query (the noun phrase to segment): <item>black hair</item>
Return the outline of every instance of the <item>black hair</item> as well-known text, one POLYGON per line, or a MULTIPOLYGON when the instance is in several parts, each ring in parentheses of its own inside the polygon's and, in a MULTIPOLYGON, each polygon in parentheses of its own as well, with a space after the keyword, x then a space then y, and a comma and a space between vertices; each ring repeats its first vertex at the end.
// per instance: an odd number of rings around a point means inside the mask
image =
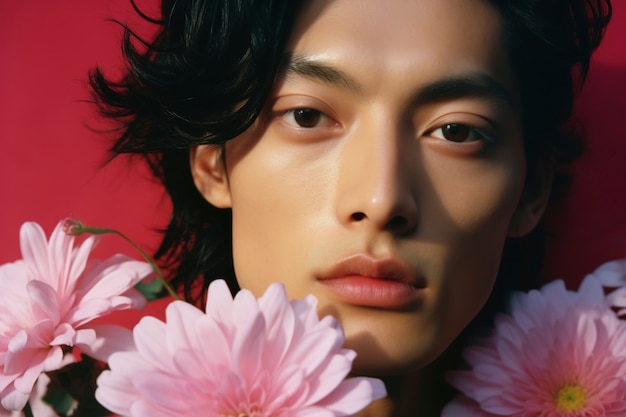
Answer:
MULTIPOLYGON (((589 70, 592 53, 599 46, 612 14, 611 0, 489 0, 499 11, 503 21, 505 43, 519 87, 522 113, 522 121, 527 168, 526 189, 531 195, 538 169, 546 168, 555 172, 550 203, 565 197, 571 179, 566 170, 561 170, 583 153, 584 145, 579 127, 571 119, 575 93, 583 84, 589 70)), ((539 285, 542 262, 545 255, 544 239, 549 232, 543 221, 529 234, 521 238, 509 239, 505 246, 496 287, 482 313, 483 317, 490 317, 507 302, 505 295, 513 289, 526 291, 539 285)))
POLYGON ((521 94, 523 121, 527 159, 531 171, 537 162, 536 157, 550 157, 557 163, 568 162, 579 154, 580 147, 572 147, 572 136, 562 129, 571 116, 575 90, 582 85, 589 69, 591 55, 601 41, 612 10, 610 0, 526 0, 522 1, 500 0, 489 0, 500 12, 504 25, 504 37, 521 94))
MULTIPOLYGON (((183 291, 187 300, 202 304, 209 281, 225 278, 232 290, 238 289, 232 263, 230 210, 216 208, 207 203, 194 186, 189 163, 189 147, 204 144, 221 146, 247 129, 260 114, 277 76, 293 22, 304 0, 163 0, 160 19, 154 19, 138 13, 159 27, 157 35, 150 41, 143 40, 128 27, 124 27, 123 52, 129 68, 120 80, 109 80, 98 67, 90 71, 90 81, 95 101, 103 115, 117 122, 118 129, 111 150, 113 156, 123 153, 139 154, 145 158, 155 175, 163 184, 172 202, 172 214, 161 244, 155 256, 170 272, 172 283, 183 291)), ((489 0, 502 17, 506 45, 520 85, 525 142, 529 175, 542 162, 558 164, 571 160, 580 150, 575 138, 563 129, 570 117, 577 80, 583 80, 588 71, 591 53, 598 45, 611 14, 610 0, 489 0)), ((505 258, 516 258, 518 253, 529 248, 540 257, 538 232, 518 242, 507 243, 505 258)), ((524 271, 523 275, 531 276, 538 271, 524 271)), ((523 265, 538 264, 532 260, 523 265)))
POLYGON ((120 81, 109 81, 98 67, 91 71, 90 78, 94 98, 102 114, 119 122, 119 133, 111 149, 113 156, 122 153, 141 154, 164 186, 172 202, 172 214, 155 257, 170 272, 172 285, 183 290, 186 299, 197 304, 202 304, 209 281, 224 277, 232 291, 238 288, 232 265, 230 210, 215 208, 204 199, 195 188, 191 175, 189 160, 189 147, 204 144, 221 145, 245 131, 258 116, 273 85, 282 59, 288 35, 300 2, 296 0, 233 0, 223 1, 201 0, 163 0, 160 20, 150 18, 135 7, 136 12, 159 27, 158 35, 150 42, 143 40, 128 27, 124 27, 123 52, 129 70, 120 81))

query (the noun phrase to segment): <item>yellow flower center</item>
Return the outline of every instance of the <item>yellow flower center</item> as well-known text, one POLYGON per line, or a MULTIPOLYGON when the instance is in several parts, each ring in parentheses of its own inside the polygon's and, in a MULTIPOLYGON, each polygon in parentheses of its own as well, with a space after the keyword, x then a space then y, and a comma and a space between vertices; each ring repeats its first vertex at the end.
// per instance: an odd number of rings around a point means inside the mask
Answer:
POLYGON ((585 405, 586 395, 583 389, 578 384, 565 384, 556 392, 555 399, 555 404, 558 410, 566 412, 578 411, 584 408, 585 405))

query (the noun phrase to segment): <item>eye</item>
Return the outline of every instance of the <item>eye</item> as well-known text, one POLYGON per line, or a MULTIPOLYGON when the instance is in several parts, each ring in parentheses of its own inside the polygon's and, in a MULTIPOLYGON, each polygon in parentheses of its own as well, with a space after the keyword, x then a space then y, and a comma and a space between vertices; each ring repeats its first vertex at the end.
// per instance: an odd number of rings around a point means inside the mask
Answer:
POLYGON ((429 135, 439 138, 458 143, 479 141, 480 140, 486 140, 490 141, 490 137, 481 131, 473 127, 464 124, 452 123, 448 123, 432 131, 429 135))
POLYGON ((328 126, 332 125, 332 120, 325 114, 318 110, 310 108, 298 108, 289 110, 283 113, 282 118, 289 124, 296 127, 309 128, 328 126))

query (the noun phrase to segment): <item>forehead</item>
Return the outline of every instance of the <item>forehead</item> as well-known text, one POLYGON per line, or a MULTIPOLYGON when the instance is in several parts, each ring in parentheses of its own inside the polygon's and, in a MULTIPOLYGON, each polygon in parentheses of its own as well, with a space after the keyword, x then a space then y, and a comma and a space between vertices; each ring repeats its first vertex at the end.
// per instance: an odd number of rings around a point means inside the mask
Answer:
POLYGON ((503 45, 501 22, 498 12, 484 0, 315 0, 307 3, 296 22, 289 44, 289 49, 303 55, 345 68, 361 79, 374 85, 386 85, 378 81, 390 76, 412 83, 419 74, 420 80, 459 76, 474 73, 489 73, 504 84, 513 85, 511 70, 503 45))

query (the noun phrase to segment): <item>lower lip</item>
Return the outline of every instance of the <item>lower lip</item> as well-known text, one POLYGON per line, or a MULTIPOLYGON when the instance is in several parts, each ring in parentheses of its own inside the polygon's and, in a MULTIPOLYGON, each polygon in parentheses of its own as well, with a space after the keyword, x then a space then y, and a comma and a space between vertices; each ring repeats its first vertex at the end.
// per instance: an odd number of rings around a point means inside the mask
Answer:
POLYGON ((355 305, 380 308, 393 309, 398 309, 410 307, 420 301, 423 297, 424 293, 424 289, 409 285, 405 283, 393 280, 382 279, 360 276, 348 276, 339 278, 321 280, 319 281, 343 301, 355 305))

